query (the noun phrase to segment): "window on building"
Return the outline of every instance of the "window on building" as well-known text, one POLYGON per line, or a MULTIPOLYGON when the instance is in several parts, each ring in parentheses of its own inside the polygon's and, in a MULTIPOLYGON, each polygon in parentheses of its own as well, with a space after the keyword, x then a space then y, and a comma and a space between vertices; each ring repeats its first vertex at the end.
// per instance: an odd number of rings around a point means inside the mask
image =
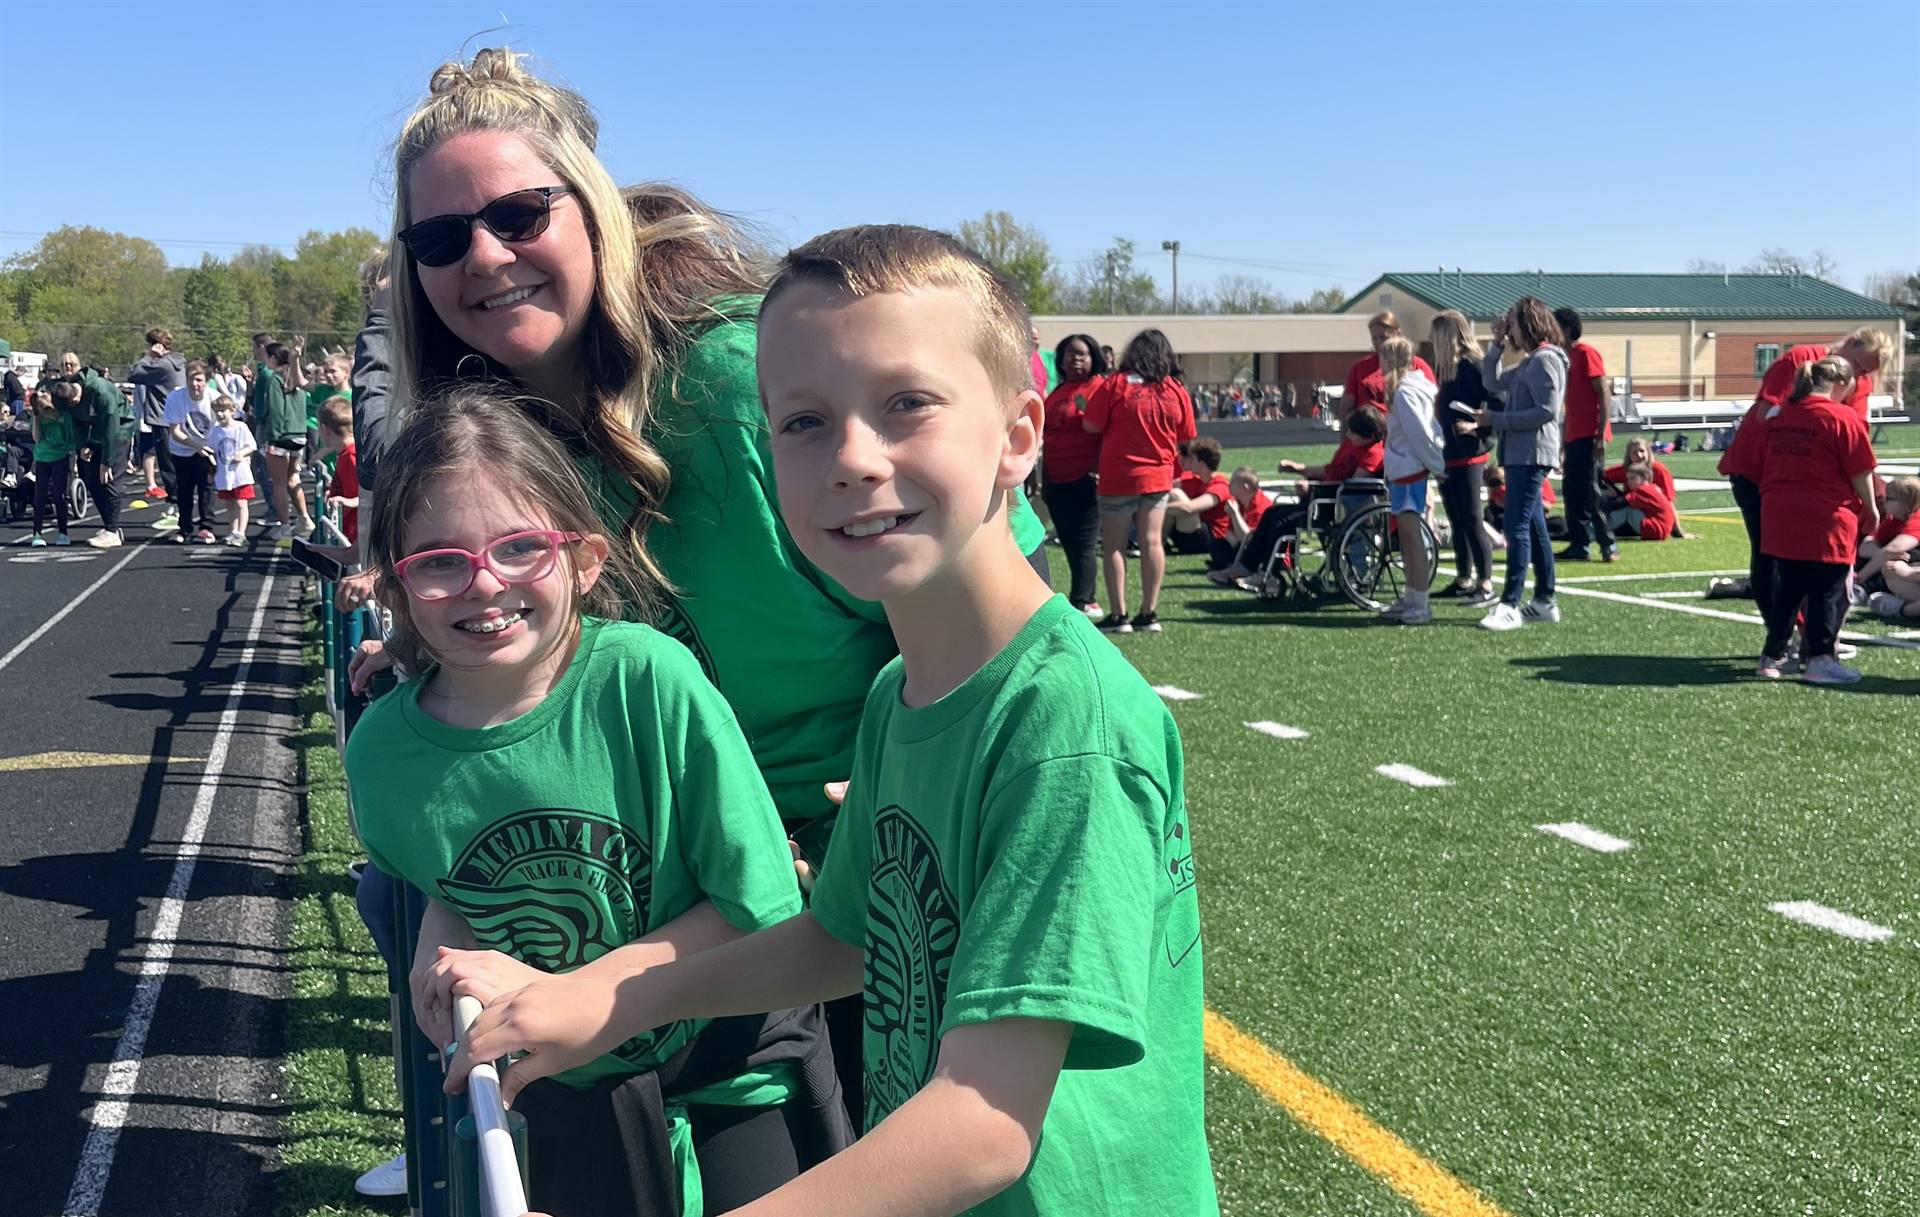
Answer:
POLYGON ((1781 346, 1776 343, 1757 344, 1754 350, 1754 377, 1763 378, 1767 370, 1781 355, 1781 346))

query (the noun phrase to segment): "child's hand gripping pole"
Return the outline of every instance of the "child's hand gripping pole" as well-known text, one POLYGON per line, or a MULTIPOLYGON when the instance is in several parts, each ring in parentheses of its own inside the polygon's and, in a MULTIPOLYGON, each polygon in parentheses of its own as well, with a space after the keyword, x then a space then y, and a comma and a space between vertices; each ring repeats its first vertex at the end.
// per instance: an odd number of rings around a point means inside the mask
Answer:
MULTIPOLYGON (((506 1115, 496 1068, 492 1062, 474 1064, 467 1078, 471 1111, 475 1125, 480 1173, 480 1189, 486 1217, 520 1217, 529 1212, 511 1135, 506 1125, 506 1115)), ((455 1022, 458 1041, 464 1041, 474 1020, 479 1016, 483 1007, 477 998, 462 996, 455 998, 455 1022)))

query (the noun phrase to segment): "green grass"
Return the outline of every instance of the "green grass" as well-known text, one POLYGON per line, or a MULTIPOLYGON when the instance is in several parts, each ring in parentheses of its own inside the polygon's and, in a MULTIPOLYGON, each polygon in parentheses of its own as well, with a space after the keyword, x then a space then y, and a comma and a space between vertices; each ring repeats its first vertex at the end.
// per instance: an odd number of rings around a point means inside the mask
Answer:
MULTIPOLYGON (((1175 559, 1161 610, 1167 633, 1115 639, 1148 679, 1205 695, 1171 707, 1182 730, 1200 876, 1210 1004, 1517 1217, 1706 1213, 1839 1215, 1920 1211, 1920 1176, 1912 1167, 1920 1116, 1920 865, 1914 861, 1910 739, 1920 651, 1864 648, 1860 689, 1822 690, 1750 678, 1760 627, 1568 595, 1565 624, 1494 636, 1472 627, 1479 614, 1446 607, 1430 628, 1387 627, 1342 604, 1289 612, 1207 584, 1197 559, 1175 559), (1815 900, 1896 930, 1890 943, 1858 943, 1785 921, 1766 907, 1779 900, 1815 900), (1533 828, 1575 819, 1635 842, 1625 854, 1598 855, 1533 828), (1419 791, 1373 773, 1389 760, 1415 765, 1454 784, 1419 791), (1264 718, 1308 729, 1307 740, 1279 742, 1242 726, 1264 718)), ((349 1206, 352 1175, 392 1153, 399 1137, 380 966, 353 910, 341 775, 316 684, 307 689, 307 855, 299 874, 283 1215, 390 1212, 349 1206)), ((1406 1217, 1416 1209, 1223 1069, 1208 1068, 1209 1129, 1228 1217, 1287 1213, 1406 1217)), ((1619 565, 1563 566, 1562 576, 1645 575, 1645 580, 1574 585, 1634 594, 1698 587, 1660 574, 1744 567, 1744 533, 1729 515, 1694 542, 1625 543, 1619 565)), ((1683 491, 1682 512, 1712 499, 1683 491)))
MULTIPOLYGON (((278 1213, 285 1217, 366 1217, 392 1213, 405 1206, 366 1207, 352 1190, 355 1176, 399 1151, 401 1108, 394 1079, 384 967, 359 917, 346 865, 362 856, 347 823, 344 774, 333 744, 333 721, 325 711, 324 688, 317 676, 300 691, 304 731, 297 739, 306 787, 304 854, 296 874, 291 938, 293 978, 287 1021, 286 1095, 291 1112, 284 1127, 278 1213)), ((307 672, 321 672, 317 640, 304 650, 307 672)))
MULTIPOLYGON (((1167 633, 1115 639, 1149 679, 1205 695, 1170 705, 1185 739, 1212 1005, 1515 1214, 1890 1213, 1920 1209, 1920 1179, 1910 1167, 1920 1115, 1920 969, 1909 737, 1920 652, 1865 648, 1868 682, 1851 692, 1759 683, 1749 675, 1760 627, 1567 596, 1565 624, 1496 636, 1472 627, 1478 613, 1444 608, 1433 627, 1379 625, 1347 606, 1288 613, 1204 582, 1198 559, 1175 559, 1161 610, 1167 633), (1891 943, 1858 943, 1785 921, 1766 907, 1780 900, 1815 900, 1896 930, 1891 943), (1575 819, 1636 842, 1626 854, 1600 855, 1535 831, 1534 824, 1575 819), (1393 760, 1451 779, 1445 789, 1413 789, 1372 772, 1393 760), (1244 728, 1253 719, 1306 728, 1309 739, 1282 743, 1244 728)), ((1229 1077, 1210 1085, 1217 1170, 1230 1213, 1400 1212, 1399 1200, 1229 1077)), ((1564 566, 1563 576, 1742 568, 1745 538, 1737 523, 1687 543, 1627 543, 1620 565, 1564 566)), ((1694 579, 1597 584, 1610 592, 1685 589, 1694 579)))

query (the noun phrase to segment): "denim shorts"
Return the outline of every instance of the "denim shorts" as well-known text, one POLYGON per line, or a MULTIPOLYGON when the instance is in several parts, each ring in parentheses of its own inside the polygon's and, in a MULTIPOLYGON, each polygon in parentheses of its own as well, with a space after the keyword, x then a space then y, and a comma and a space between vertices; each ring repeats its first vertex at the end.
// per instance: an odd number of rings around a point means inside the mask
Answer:
POLYGON ((1138 510, 1148 510, 1165 505, 1169 497, 1168 491, 1155 494, 1129 495, 1112 496, 1103 494, 1098 496, 1100 515, 1104 516, 1130 516, 1138 510))
POLYGON ((1410 483, 1390 483, 1389 488, 1389 499, 1390 511, 1395 515, 1407 512, 1423 514, 1427 511, 1429 479, 1424 478, 1419 481, 1410 483))

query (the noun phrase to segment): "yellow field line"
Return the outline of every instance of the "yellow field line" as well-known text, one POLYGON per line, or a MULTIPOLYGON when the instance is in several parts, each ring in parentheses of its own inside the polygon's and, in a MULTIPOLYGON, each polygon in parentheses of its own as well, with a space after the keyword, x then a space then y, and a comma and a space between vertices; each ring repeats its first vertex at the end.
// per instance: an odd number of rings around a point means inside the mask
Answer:
POLYGON ((1208 1054, 1290 1115, 1296 1121, 1334 1145, 1430 1217, 1509 1217, 1506 1211, 1415 1150, 1395 1134, 1372 1120, 1363 1110, 1209 1008, 1205 1013, 1205 1044, 1208 1054))
POLYGON ((1736 516, 1700 515, 1689 513, 1678 513, 1678 518, 1683 520, 1726 525, 1740 525, 1744 527, 1744 520, 1736 516))
MULTIPOLYGON (((155 758, 144 754, 110 754, 69 751, 54 751, 10 757, 0 757, 0 773, 149 764, 155 758)), ((182 757, 163 758, 167 764, 201 764, 200 758, 182 757)))

